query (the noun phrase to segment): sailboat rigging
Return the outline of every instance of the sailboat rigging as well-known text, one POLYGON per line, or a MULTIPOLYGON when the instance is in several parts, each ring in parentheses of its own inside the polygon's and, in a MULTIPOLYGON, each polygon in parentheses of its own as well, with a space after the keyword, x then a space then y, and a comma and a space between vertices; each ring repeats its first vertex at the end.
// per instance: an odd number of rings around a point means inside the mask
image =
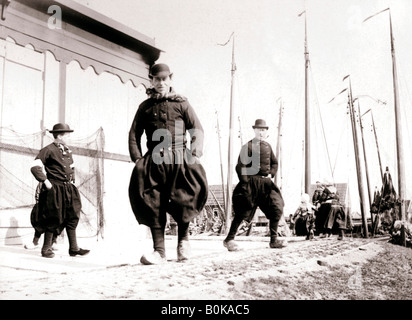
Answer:
POLYGON ((375 124, 373 116, 372 109, 368 109, 361 117, 362 117, 368 113, 369 112, 371 113, 372 127, 374 135, 378 158, 380 170, 382 182, 383 184, 384 179, 384 175, 383 170, 381 157, 377 137, 375 124))
POLYGON ((394 102, 395 124, 396 136, 396 140, 398 179, 399 210, 402 223, 401 232, 402 244, 406 247, 405 223, 406 219, 406 206, 405 197, 406 187, 405 172, 404 155, 403 144, 402 129, 399 94, 398 85, 397 83, 398 79, 394 40, 393 33, 392 20, 391 15, 390 8, 387 8, 365 19, 363 22, 365 22, 374 17, 384 12, 388 11, 389 15, 390 33, 391 52, 392 60, 392 67, 394 102))
POLYGON ((348 106, 351 125, 354 150, 355 157, 355 161, 357 177, 358 190, 360 205, 362 222, 362 226, 364 231, 364 237, 368 238, 368 227, 366 215, 367 210, 363 192, 364 188, 363 177, 362 169, 360 161, 360 153, 358 141, 358 137, 354 107, 354 103, 357 98, 354 99, 352 93, 352 88, 349 74, 343 78, 342 82, 348 79, 348 87, 339 92, 335 97, 331 99, 328 103, 330 103, 338 96, 343 93, 347 91, 348 93, 348 106))
POLYGON ((364 188, 362 168, 360 162, 360 153, 358 143, 358 135, 355 117, 354 102, 350 78, 350 75, 346 75, 343 80, 348 79, 349 84, 348 85, 348 104, 350 115, 352 127, 352 133, 355 156, 358 186, 358 190, 360 202, 361 215, 364 234, 364 237, 368 238, 368 227, 366 215, 368 211, 366 206, 366 202, 364 198, 364 194, 363 192, 364 188))
MULTIPOLYGON (((371 191, 370 180, 368 167, 368 163, 366 154, 365 143, 362 118, 361 115, 359 99, 355 98, 356 101, 357 99, 358 105, 358 112, 359 122, 361 133, 362 144, 364 160, 366 174, 367 184, 367 191, 369 204, 370 209, 372 205, 371 191)), ((372 220, 372 230, 373 228, 373 218, 372 220)))
MULTIPOLYGON (((308 75, 310 64, 307 35, 307 28, 306 11, 303 11, 299 16, 305 14, 305 40, 304 45, 305 67, 305 140, 303 141, 304 165, 305 176, 304 183, 304 192, 309 194, 311 185, 311 154, 310 150, 311 142, 310 136, 311 131, 310 124, 310 114, 308 82, 308 75)), ((368 228, 366 215, 368 211, 364 197, 364 187, 362 169, 360 161, 360 154, 358 142, 358 137, 355 114, 354 104, 355 100, 352 95, 352 90, 349 76, 346 76, 343 80, 349 79, 349 86, 338 94, 339 95, 348 90, 348 104, 352 130, 352 135, 355 153, 355 160, 357 175, 359 198, 362 220, 363 232, 365 237, 368 238, 368 228)), ((332 180, 333 179, 334 171, 331 167, 332 180)), ((345 195, 345 203, 348 199, 345 195)), ((325 141, 326 149, 327 147, 327 142, 325 141)))

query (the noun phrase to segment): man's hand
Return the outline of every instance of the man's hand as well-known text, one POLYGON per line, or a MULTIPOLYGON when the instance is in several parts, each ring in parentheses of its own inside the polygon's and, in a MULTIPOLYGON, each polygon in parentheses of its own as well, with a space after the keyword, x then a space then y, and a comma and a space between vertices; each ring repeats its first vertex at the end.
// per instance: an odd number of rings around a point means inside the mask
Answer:
POLYGON ((51 183, 47 178, 44 182, 45 185, 48 190, 49 190, 52 188, 52 184, 51 183))

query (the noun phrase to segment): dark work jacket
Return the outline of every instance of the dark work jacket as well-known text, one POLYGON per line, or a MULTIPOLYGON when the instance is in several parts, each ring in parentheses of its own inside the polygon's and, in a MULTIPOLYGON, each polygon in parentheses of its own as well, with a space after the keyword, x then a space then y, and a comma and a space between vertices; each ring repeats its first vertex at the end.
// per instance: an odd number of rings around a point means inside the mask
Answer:
POLYGON ((74 180, 74 170, 72 167, 73 162, 72 153, 70 149, 66 146, 60 145, 55 142, 41 149, 39 153, 35 159, 40 159, 43 163, 46 174, 44 174, 43 169, 39 166, 35 166, 31 168, 31 171, 37 181, 43 182, 47 179, 53 181, 68 182, 74 180))
POLYGON ((191 147, 192 155, 199 157, 203 154, 203 129, 199 120, 194 110, 187 100, 181 101, 175 101, 172 99, 158 99, 150 98, 141 103, 137 111, 129 132, 129 151, 131 159, 134 162, 142 157, 141 138, 145 131, 147 138, 147 144, 148 152, 152 152, 155 147, 159 145, 164 146, 169 149, 182 149, 186 148, 186 130, 188 130, 191 137, 191 147))
POLYGON ((242 146, 240 154, 238 158, 238 162, 236 166, 236 171, 238 175, 240 181, 244 182, 248 182, 248 176, 255 175, 264 176, 271 175, 272 179, 274 177, 277 171, 278 167, 278 162, 269 143, 265 141, 261 141, 257 139, 252 139, 242 146))

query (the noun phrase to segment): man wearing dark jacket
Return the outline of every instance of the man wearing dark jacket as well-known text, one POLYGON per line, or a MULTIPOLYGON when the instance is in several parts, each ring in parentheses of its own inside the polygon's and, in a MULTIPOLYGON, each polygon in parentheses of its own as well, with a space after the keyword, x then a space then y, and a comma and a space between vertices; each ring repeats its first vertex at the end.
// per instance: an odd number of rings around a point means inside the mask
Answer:
POLYGON ((257 119, 253 128, 255 133, 255 137, 242 147, 236 167, 236 171, 240 180, 233 192, 232 198, 233 202, 234 216, 229 232, 223 243, 226 248, 230 251, 237 251, 240 249, 238 245, 234 240, 238 228, 243 220, 251 221, 258 206, 269 220, 270 242, 269 244, 270 248, 281 248, 285 246, 285 242, 278 239, 278 227, 279 221, 283 214, 284 202, 280 190, 270 178, 274 178, 278 168, 278 162, 269 143, 265 141, 268 127, 263 119, 257 119))
POLYGON ((177 256, 178 261, 184 261, 188 259, 190 254, 189 237, 189 224, 202 210, 207 200, 208 186, 205 171, 198 158, 202 156, 203 142, 203 128, 194 110, 185 97, 175 94, 171 88, 172 76, 169 67, 165 64, 156 64, 150 68, 150 75, 152 86, 148 91, 149 98, 141 103, 137 111, 129 132, 129 150, 131 158, 135 165, 131 178, 129 188, 129 197, 132 209, 138 222, 151 228, 154 252, 143 255, 140 260, 143 265, 158 264, 166 262, 165 242, 164 235, 167 217, 166 213, 170 214, 178 224, 178 233, 177 256), (141 136, 146 133, 148 151, 143 156, 141 145, 141 136), (187 131, 190 135, 190 150, 187 145, 186 136, 187 131))

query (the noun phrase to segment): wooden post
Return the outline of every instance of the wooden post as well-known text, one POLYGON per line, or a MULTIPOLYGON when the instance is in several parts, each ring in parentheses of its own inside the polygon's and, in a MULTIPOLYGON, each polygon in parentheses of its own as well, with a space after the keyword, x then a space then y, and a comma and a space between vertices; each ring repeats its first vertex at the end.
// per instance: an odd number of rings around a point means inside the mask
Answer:
POLYGON ((42 86, 43 84, 42 91, 42 111, 40 124, 41 134, 41 143, 40 148, 43 148, 44 144, 44 138, 46 133, 45 124, 44 122, 45 118, 46 90, 46 79, 47 59, 47 53, 45 52, 43 53, 44 57, 43 67, 42 76, 42 86))
POLYGON ((59 66, 59 106, 58 121, 62 123, 65 123, 66 103, 66 82, 67 66, 65 62, 64 61, 60 61, 59 66))

